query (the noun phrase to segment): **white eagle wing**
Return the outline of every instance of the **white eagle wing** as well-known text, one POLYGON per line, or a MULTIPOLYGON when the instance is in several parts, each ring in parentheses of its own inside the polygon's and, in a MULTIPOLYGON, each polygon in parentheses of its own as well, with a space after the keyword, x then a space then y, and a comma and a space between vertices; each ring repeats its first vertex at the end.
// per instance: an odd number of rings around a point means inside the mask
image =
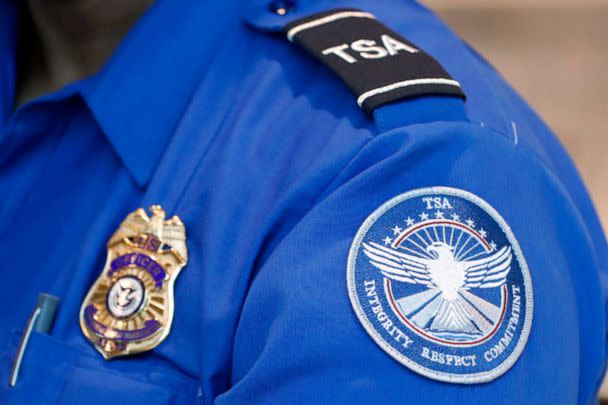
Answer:
POLYGON ((465 271, 465 279, 464 288, 491 288, 498 287, 506 282, 506 278, 511 268, 512 256, 512 248, 506 246, 493 254, 482 259, 463 262, 466 266, 465 271))
POLYGON ((382 274, 386 277, 397 281, 415 284, 422 284, 432 288, 436 287, 429 273, 429 264, 434 260, 420 258, 415 256, 405 254, 393 249, 385 247, 373 242, 362 244, 364 253, 368 257, 371 264, 380 270, 382 274))

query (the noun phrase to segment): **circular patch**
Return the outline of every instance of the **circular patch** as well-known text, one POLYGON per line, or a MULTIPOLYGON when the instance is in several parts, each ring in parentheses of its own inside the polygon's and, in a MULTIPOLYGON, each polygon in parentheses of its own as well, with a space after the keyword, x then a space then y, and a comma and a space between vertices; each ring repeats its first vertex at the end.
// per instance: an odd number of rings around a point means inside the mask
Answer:
POLYGON ((487 203, 471 193, 454 188, 434 187, 415 190, 395 197, 376 210, 359 229, 349 253, 347 275, 350 300, 359 319, 372 338, 392 357, 415 372, 436 380, 457 383, 479 383, 491 381, 506 372, 515 362, 525 346, 531 327, 533 306, 531 281, 527 265, 517 241, 503 218, 487 203))
POLYGON ((113 317, 120 319, 125 319, 135 314, 142 306, 145 296, 145 288, 142 281, 136 277, 128 275, 120 278, 110 287, 107 297, 107 304, 108 310, 113 317))

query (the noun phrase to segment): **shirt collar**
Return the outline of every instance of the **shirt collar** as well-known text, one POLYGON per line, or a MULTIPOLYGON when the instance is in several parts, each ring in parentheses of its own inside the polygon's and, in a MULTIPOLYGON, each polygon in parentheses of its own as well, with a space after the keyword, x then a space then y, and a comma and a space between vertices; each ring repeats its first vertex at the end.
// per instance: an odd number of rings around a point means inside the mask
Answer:
POLYGON ((139 21, 123 41, 111 59, 101 71, 87 82, 82 91, 83 97, 98 123, 139 186, 145 186, 150 179, 194 92, 204 73, 206 62, 211 59, 214 42, 211 38, 221 31, 230 10, 222 9, 220 1, 180 0, 163 0, 156 2, 139 21))

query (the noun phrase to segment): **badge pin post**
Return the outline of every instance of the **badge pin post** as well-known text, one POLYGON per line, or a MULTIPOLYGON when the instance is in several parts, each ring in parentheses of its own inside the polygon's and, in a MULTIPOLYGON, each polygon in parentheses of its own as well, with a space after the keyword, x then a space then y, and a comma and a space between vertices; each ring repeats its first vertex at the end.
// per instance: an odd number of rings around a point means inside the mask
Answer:
POLYGON ((166 221, 166 214, 159 205, 150 206, 151 218, 142 207, 128 216, 110 239, 107 246, 107 259, 103 271, 89 291, 82 305, 80 313, 80 325, 85 336, 106 359, 148 351, 156 347, 168 336, 172 324, 174 309, 173 293, 175 280, 188 260, 185 227, 177 215, 166 221))

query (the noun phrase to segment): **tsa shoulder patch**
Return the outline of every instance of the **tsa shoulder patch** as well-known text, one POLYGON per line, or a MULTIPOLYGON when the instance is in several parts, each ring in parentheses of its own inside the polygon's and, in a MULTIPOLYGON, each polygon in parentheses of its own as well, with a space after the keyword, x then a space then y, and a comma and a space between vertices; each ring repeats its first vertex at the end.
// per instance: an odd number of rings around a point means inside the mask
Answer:
POLYGON ((397 196, 385 203, 369 216, 358 231, 350 250, 347 269, 348 290, 352 305, 362 325, 380 347, 401 364, 422 375, 440 381, 469 384, 489 382, 505 373, 516 361, 524 349, 531 328, 533 309, 532 285, 527 265, 517 241, 504 219, 486 202, 471 193, 454 188, 435 187, 415 190, 397 196))
POLYGON ((299 45, 321 62, 327 66, 343 80, 357 98, 358 105, 369 113, 380 106, 403 98, 426 95, 436 95, 465 97, 461 87, 436 60, 421 49, 381 23, 372 14, 354 9, 335 9, 293 21, 283 28, 288 39, 299 45))

